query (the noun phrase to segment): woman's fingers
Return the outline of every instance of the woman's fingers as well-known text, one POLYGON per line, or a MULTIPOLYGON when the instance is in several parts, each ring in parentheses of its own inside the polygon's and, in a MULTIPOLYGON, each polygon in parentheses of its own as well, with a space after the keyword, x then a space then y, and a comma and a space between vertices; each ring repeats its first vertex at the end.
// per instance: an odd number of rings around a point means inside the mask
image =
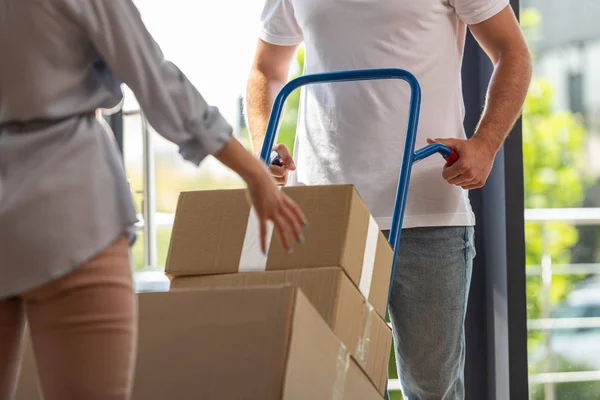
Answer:
POLYGON ((264 213, 260 223, 261 247, 266 251, 267 231, 266 225, 268 221, 272 222, 277 233, 285 250, 289 252, 293 251, 293 244, 294 240, 298 241, 300 244, 304 244, 303 229, 309 226, 303 213, 295 202, 283 193, 279 192, 275 200, 267 207, 268 211, 264 213))
POLYGON ((286 251, 290 252, 292 251, 292 247, 289 240, 289 235, 288 233, 289 229, 289 225, 283 217, 279 214, 275 214, 272 218, 276 231, 277 231, 283 246, 286 251))
POLYGON ((288 224, 288 229, 293 235, 300 244, 303 244, 304 240, 302 233, 303 223, 298 220, 295 216, 290 205, 284 202, 280 212, 284 220, 288 224))
POLYGON ((286 205, 289 209, 296 220, 299 223, 305 228, 308 226, 308 222, 305 216, 298 205, 292 200, 288 197, 284 195, 284 201, 286 205))

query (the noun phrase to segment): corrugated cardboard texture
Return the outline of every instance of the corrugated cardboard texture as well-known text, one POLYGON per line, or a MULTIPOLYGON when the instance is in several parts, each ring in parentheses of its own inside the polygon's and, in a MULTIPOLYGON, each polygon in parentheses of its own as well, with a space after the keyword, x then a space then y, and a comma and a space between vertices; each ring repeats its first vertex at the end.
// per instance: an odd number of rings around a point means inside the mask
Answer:
MULTIPOLYGON (((305 232, 305 245, 295 245, 294 253, 290 254, 282 248, 278 235, 274 233, 265 270, 281 270, 338 266, 344 268, 349 277, 358 285, 360 281, 370 215, 366 207, 351 184, 284 188, 285 192, 299 204, 311 224, 305 232)), ((238 272, 240 258, 249 215, 249 204, 244 190, 222 190, 218 191, 207 191, 185 192, 180 195, 166 265, 166 273, 172 277, 233 273, 238 272)), ((391 250, 381 235, 382 245, 377 246, 376 264, 374 270, 380 275, 388 275, 391 258, 391 250)), ((370 294, 386 292, 380 283, 373 281, 378 287, 371 286, 370 294)), ((373 301, 382 313, 381 300, 373 301)))
POLYGON ((334 319, 331 324, 333 330, 350 350, 352 354, 360 364, 362 360, 358 358, 359 341, 364 337, 368 313, 368 305, 363 297, 349 279, 340 271, 337 292, 334 319))
POLYGON ((387 240, 383 234, 380 234, 377 243, 377 250, 375 258, 375 266, 373 270, 371 288, 369 294, 369 302, 381 317, 381 318, 385 318, 386 314, 390 280, 392 267, 393 252, 387 240))
POLYGON ((339 265, 345 267, 346 272, 353 282, 359 285, 366 246, 366 237, 368 230, 370 215, 366 207, 356 191, 352 189, 351 194, 351 201, 349 214, 348 227, 346 231, 346 240, 342 255, 342 259, 339 265))
POLYGON ((160 293, 144 293, 139 295, 139 331, 138 358, 133 400, 160 399, 203 399, 250 398, 243 392, 255 394, 255 398, 274 399, 280 398, 286 363, 295 298, 295 291, 289 288, 247 289, 187 291, 160 293))
POLYGON ((171 282, 171 289, 215 288, 220 287, 253 287, 257 286, 291 284, 300 288, 327 323, 331 324, 334 320, 334 314, 336 310, 336 299, 339 288, 339 284, 343 271, 337 267, 328 268, 302 269, 282 271, 255 272, 174 278, 171 282))
POLYGON ((385 393, 390 355, 390 351, 392 344, 392 333, 391 329, 385 321, 379 315, 374 309, 370 309, 368 315, 368 320, 366 332, 363 339, 367 342, 362 345, 366 346, 365 355, 362 362, 360 363, 365 372, 369 375, 375 386, 382 395, 385 393))
POLYGON ((166 264, 167 268, 167 273, 175 275, 200 273, 204 271, 212 273, 225 272, 239 263, 250 207, 245 190, 224 190, 214 191, 182 192, 179 197, 166 264))
POLYGON ((371 382, 364 374, 360 368, 349 356, 346 347, 342 345, 316 312, 305 296, 299 295, 295 309, 286 380, 283 399, 290 400, 320 399, 327 400, 380 400, 381 396, 371 382), (319 368, 306 368, 314 363, 314 359, 320 359, 319 368))
MULTIPOLYGON (((185 290, 162 293, 139 293, 139 326, 138 357, 133 400, 214 400, 229 399, 252 400, 296 400, 305 399, 328 400, 341 391, 344 399, 380 399, 370 393, 368 388, 371 383, 365 375, 356 372, 356 365, 340 363, 340 356, 348 352, 299 289, 281 286, 268 288, 205 290, 185 290)), ((28 344, 16 400, 39 400, 31 348, 28 344)))
MULTIPOLYGON (((294 253, 290 255, 282 248, 278 236, 274 235, 267 264, 267 270, 338 266, 346 268, 349 275, 360 278, 360 273, 362 265, 362 258, 348 264, 343 264, 343 254, 347 240, 349 222, 353 198, 354 188, 350 185, 329 185, 323 186, 290 187, 283 189, 302 209, 310 224, 309 229, 305 230, 304 235, 306 241, 304 245, 296 245, 294 253)), ((363 241, 365 241, 368 226, 365 222, 363 233, 363 241)), ((364 208, 365 213, 369 212, 364 208)))
POLYGON ((335 394, 344 389, 344 382, 347 372, 345 371, 349 356, 347 351, 306 298, 299 295, 293 322, 289 353, 289 360, 286 372, 283 398, 287 400, 298 400, 319 398, 326 399, 336 399, 335 394), (319 360, 318 368, 310 368, 315 360, 319 360))
POLYGON ((374 387, 371 382, 365 379, 362 371, 355 361, 351 361, 346 378, 346 386, 343 399, 346 400, 383 400, 383 398, 374 387))
POLYGON ((341 268, 336 267, 280 271, 254 272, 232 274, 174 278, 171 283, 171 289, 219 287, 250 287, 271 284, 283 284, 288 283, 299 287, 335 333, 339 337, 373 382, 382 393, 384 389, 391 342, 391 331, 387 325, 369 305, 341 268))
POLYGON ((332 326, 335 333, 339 332, 339 336, 349 349, 352 349, 352 354, 380 392, 384 393, 386 383, 392 337, 391 329, 373 308, 361 297, 357 296, 357 291, 354 285, 344 277, 341 281, 337 311, 335 317, 335 322, 332 326))

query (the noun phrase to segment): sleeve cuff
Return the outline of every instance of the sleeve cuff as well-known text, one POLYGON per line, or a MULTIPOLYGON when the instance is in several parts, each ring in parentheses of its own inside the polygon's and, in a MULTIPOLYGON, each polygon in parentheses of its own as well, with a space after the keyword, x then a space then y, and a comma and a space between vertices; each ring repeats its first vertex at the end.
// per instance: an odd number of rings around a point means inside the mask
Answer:
POLYGON ((510 5, 510 0, 498 0, 493 2, 486 7, 476 11, 460 17, 465 23, 469 25, 473 25, 481 23, 491 18, 510 5))
POLYGON ((301 44, 304 40, 303 36, 288 37, 280 36, 267 32, 263 29, 259 31, 259 38, 264 41, 271 44, 282 46, 292 46, 301 44))
POLYGON ((209 106, 202 121, 195 120, 188 123, 186 128, 193 137, 180 145, 179 153, 186 160, 198 165, 208 156, 216 153, 233 138, 233 129, 231 126, 220 113, 216 107, 209 106))

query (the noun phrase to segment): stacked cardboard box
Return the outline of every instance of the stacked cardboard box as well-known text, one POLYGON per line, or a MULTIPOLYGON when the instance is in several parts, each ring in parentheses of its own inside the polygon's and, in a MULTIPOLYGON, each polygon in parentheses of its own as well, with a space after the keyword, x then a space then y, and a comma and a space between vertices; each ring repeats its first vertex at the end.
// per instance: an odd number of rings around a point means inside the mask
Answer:
POLYGON ((136 382, 134 387, 135 399, 328 399, 378 399, 379 395, 368 379, 357 372, 358 367, 352 362, 345 347, 329 328, 299 289, 291 287, 247 289, 197 290, 148 294, 140 304, 140 344, 136 382))
POLYGON ((267 256, 260 251, 257 219, 246 198, 245 190, 187 192, 180 194, 166 267, 173 289, 229 287, 251 287, 274 284, 291 284, 300 288, 380 392, 384 394, 391 341, 391 332, 384 320, 393 252, 352 185, 330 185, 284 188, 285 192, 299 204, 311 225, 305 233, 305 244, 296 246, 293 254, 288 254, 281 245, 278 236, 273 234, 267 256))
MULTIPOLYGON (((183 193, 179 200, 166 269, 172 280, 170 293, 139 293, 139 326, 138 355, 133 399, 153 400, 174 399, 288 399, 381 400, 384 389, 391 342, 391 332, 384 319, 393 252, 352 186, 334 186, 288 188, 284 189, 302 208, 311 224, 305 234, 306 243, 290 255, 282 249, 278 238, 274 236, 266 256, 260 252, 257 221, 242 190, 183 193)), ((38 399, 31 350, 27 348, 17 399, 33 400, 38 399)))
MULTIPOLYGON (((350 356, 347 349, 334 334, 300 290, 290 286, 272 286, 259 288, 184 290, 162 293, 143 293, 139 295, 139 330, 137 366, 132 400, 219 400, 224 399, 257 400, 381 400, 380 394, 350 356)), ((28 344, 16 400, 39 400, 31 348, 28 344)))

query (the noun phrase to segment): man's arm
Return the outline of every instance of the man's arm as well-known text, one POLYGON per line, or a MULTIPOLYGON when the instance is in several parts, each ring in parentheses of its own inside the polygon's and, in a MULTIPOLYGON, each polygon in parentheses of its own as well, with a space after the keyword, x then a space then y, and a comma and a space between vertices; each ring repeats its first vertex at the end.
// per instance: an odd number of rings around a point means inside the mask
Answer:
POLYGON ((290 68, 298 46, 283 46, 275 45, 259 40, 247 85, 246 94, 246 119, 252 141, 252 146, 255 153, 259 152, 264 141, 265 133, 275 96, 288 80, 290 68))
POLYGON ((445 169, 443 175, 448 182, 467 189, 474 189, 484 186, 492 167, 494 158, 520 115, 530 82, 532 73, 531 57, 524 37, 511 7, 507 6, 504 10, 486 21, 469 27, 475 38, 494 64, 494 70, 488 90, 484 111, 475 133, 469 141, 449 140, 436 140, 439 142, 447 144, 458 152, 460 159, 456 164, 445 169))
POLYGON ((498 151, 520 114, 530 82, 532 73, 532 64, 530 54, 524 37, 513 12, 510 6, 486 22, 469 27, 475 38, 494 64, 494 72, 491 78, 485 108, 479 125, 474 136, 481 137, 488 141, 493 150, 498 151))

